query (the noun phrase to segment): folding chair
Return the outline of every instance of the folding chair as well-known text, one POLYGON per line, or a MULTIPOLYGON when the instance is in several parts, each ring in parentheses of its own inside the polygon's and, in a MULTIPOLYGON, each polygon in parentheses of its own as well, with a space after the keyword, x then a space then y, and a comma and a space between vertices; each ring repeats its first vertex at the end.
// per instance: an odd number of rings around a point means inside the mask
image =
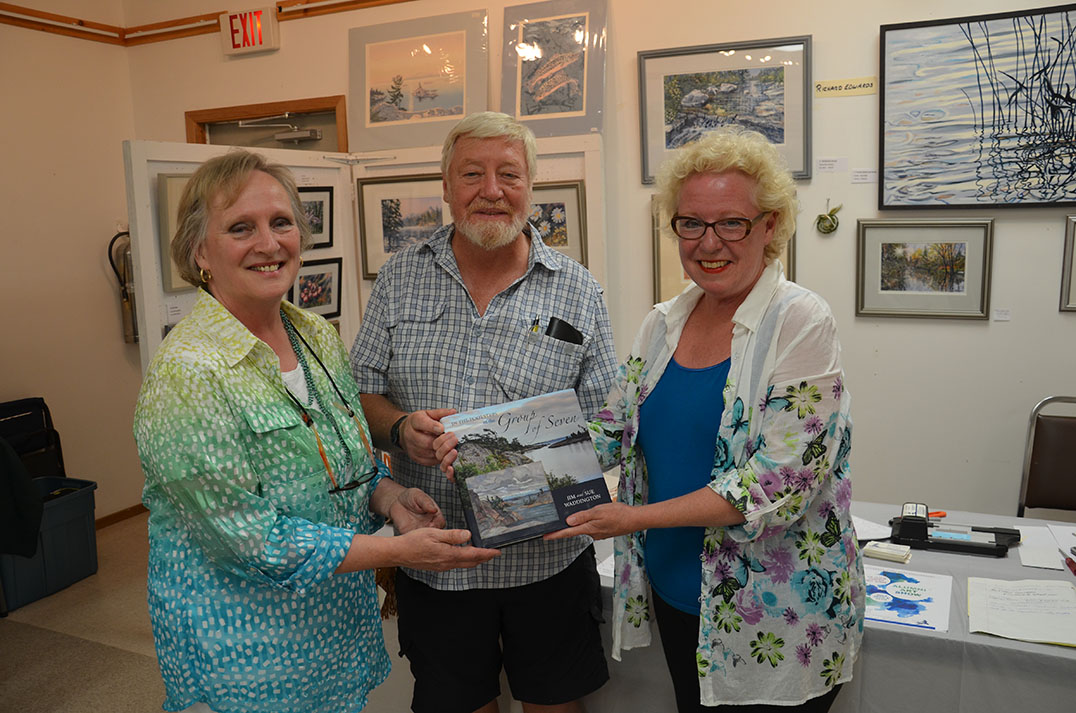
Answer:
POLYGON ((1050 415, 1041 412, 1047 407, 1056 404, 1076 404, 1076 396, 1050 396, 1039 402, 1031 411, 1028 427, 1017 516, 1024 517, 1026 508, 1047 508, 1076 511, 1076 416, 1050 415))

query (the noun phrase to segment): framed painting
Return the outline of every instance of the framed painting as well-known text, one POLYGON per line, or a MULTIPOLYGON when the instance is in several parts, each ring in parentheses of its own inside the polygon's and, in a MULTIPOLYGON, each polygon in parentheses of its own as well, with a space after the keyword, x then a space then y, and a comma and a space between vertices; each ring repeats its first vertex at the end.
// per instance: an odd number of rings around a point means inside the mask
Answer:
POLYGON ((558 135, 578 135, 601 130, 603 117, 604 73, 606 42, 606 0, 549 0, 542 2, 506 7, 504 11, 504 35, 501 110, 526 124, 539 137, 558 135))
POLYGON ((587 262, 586 221, 586 203, 584 181, 575 181, 538 183, 533 186, 531 210, 529 221, 537 227, 547 245, 586 266, 587 262))
POLYGON ((179 200, 191 174, 162 174, 157 175, 158 201, 158 225, 161 275, 163 292, 171 294, 193 291, 197 289, 181 277, 178 269, 171 257, 171 241, 176 232, 179 200))
POLYGON ((356 108, 349 113, 349 145, 352 151, 359 151, 439 145, 452 126, 467 115, 487 108, 487 56, 488 46, 485 10, 472 11, 355 28, 349 31, 350 105, 356 108))
POLYGON ((1051 206, 1076 204, 1076 174, 1072 170, 1071 146, 1076 107, 1070 88, 1076 85, 1076 4, 1049 8, 932 21, 884 25, 880 29, 880 149, 879 208, 909 208, 1051 206))
POLYGON ((297 306, 320 315, 328 319, 341 316, 341 287, 342 257, 313 260, 307 260, 300 266, 295 283, 288 293, 288 300, 297 306))
POLYGON ((1074 252, 1076 252, 1076 216, 1069 215, 1066 220, 1064 252, 1062 267, 1062 283, 1059 311, 1076 312, 1076 279, 1074 279, 1074 252))
POLYGON ((865 316, 988 319, 992 255, 993 219, 961 219, 939 220, 914 219, 870 220, 862 219, 857 224, 857 267, 856 316, 865 316))
POLYGON ((394 252, 426 240, 441 226, 451 223, 450 213, 443 197, 441 174, 412 175, 358 179, 357 184, 361 249, 364 279, 375 279, 380 268, 394 252))
POLYGON ((333 189, 330 185, 326 187, 298 187, 302 207, 311 229, 312 239, 309 249, 327 248, 333 246, 333 189))
MULTIPOLYGON (((672 299, 685 289, 692 282, 683 269, 679 254, 678 240, 669 227, 663 224, 655 194, 651 200, 651 221, 653 268, 653 299, 655 304, 672 299)), ((795 236, 793 235, 786 244, 779 257, 782 263, 784 277, 793 282, 795 278, 795 236)))
POLYGON ((796 178, 810 178, 811 174, 811 65, 811 35, 774 39, 643 51, 638 53, 643 184, 653 183, 656 169, 675 149, 723 126, 737 126, 757 131, 774 143, 796 178))

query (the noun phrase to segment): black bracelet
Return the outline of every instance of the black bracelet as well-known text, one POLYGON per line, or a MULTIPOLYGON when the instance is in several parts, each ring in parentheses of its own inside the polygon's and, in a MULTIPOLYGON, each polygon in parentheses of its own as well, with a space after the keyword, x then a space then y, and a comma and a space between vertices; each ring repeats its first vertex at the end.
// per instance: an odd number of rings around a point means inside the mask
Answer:
POLYGON ((401 448, 400 439, 401 434, 400 431, 402 423, 406 420, 408 414, 405 414, 395 421, 390 430, 390 440, 393 446, 397 448, 401 448))

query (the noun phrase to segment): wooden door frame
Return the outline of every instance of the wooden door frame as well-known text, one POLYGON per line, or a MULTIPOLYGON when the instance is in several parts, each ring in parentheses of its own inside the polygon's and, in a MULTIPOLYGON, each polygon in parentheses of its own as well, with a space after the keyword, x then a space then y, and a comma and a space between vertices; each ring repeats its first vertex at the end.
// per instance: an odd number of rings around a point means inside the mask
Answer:
POLYGON ((185 113, 185 120, 187 143, 207 144, 206 125, 221 122, 254 119, 282 114, 286 112, 297 113, 334 112, 337 132, 337 152, 348 153, 346 109, 344 94, 322 97, 189 111, 185 113))

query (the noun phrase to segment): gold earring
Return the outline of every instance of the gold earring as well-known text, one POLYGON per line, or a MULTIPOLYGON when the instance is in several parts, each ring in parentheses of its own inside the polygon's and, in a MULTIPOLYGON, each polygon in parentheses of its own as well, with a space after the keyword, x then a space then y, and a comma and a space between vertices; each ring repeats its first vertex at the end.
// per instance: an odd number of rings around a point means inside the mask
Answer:
POLYGON ((212 277, 210 273, 203 268, 199 268, 199 278, 202 283, 206 284, 210 281, 212 277))
POLYGON ((299 266, 302 267, 304 263, 304 260, 302 256, 300 256, 299 261, 299 266))

